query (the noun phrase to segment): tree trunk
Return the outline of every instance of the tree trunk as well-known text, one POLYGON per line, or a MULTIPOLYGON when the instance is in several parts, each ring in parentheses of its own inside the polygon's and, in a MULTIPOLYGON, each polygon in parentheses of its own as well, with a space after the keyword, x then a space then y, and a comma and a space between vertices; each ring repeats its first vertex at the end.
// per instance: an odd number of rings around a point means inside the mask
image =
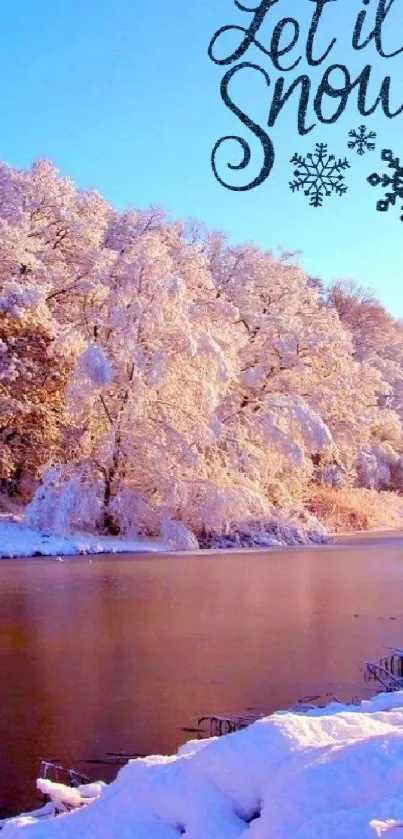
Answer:
POLYGON ((111 466, 105 473, 104 505, 103 506, 103 529, 111 535, 119 535, 120 531, 120 527, 110 510, 110 505, 113 498, 113 484, 118 471, 121 439, 120 434, 120 429, 118 429, 116 433, 111 466))

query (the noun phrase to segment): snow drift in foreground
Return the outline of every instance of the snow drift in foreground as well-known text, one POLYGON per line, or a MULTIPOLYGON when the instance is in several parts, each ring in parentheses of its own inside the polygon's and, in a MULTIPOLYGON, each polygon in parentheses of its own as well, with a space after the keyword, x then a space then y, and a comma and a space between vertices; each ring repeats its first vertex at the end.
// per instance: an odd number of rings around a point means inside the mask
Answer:
POLYGON ((347 707, 336 704, 304 714, 280 712, 259 721, 248 728, 225 737, 189 742, 172 757, 156 756, 132 761, 121 770, 115 782, 98 790, 98 795, 86 806, 55 818, 13 820, 4 828, 4 839, 18 839, 27 831, 27 839, 160 839, 176 839, 181 834, 190 839, 235 839, 247 836, 251 839, 374 839, 375 835, 394 830, 403 818, 403 692, 380 695, 358 706, 347 707))
POLYGON ((107 537, 85 533, 65 536, 58 536, 30 529, 18 520, 12 520, 0 517, 0 558, 47 556, 67 556, 110 553, 139 552, 157 552, 169 550, 165 544, 157 540, 150 540, 129 538, 107 537))

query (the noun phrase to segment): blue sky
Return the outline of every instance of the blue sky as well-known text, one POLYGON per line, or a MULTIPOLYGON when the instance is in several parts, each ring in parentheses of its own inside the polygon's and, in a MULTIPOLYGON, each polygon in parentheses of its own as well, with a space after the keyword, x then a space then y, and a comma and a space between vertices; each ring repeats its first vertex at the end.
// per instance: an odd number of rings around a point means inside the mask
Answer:
MULTIPOLYGON (((224 135, 241 135, 252 144, 251 170, 256 174, 260 167, 260 144, 223 104, 219 90, 224 69, 209 61, 206 48, 218 27, 228 24, 247 26, 252 16, 235 8, 234 0, 99 0, 95 3, 71 0, 3 0, 1 6, 0 90, 2 107, 0 157, 16 167, 25 167, 38 157, 48 157, 83 188, 96 187, 116 207, 162 205, 174 217, 198 217, 210 226, 227 231, 232 241, 253 241, 265 248, 303 251, 301 262, 310 273, 328 280, 344 276, 374 288, 386 306, 397 316, 403 316, 402 266, 403 260, 403 229, 398 206, 387 213, 376 212, 376 202, 383 194, 365 181, 373 171, 386 171, 380 157, 381 148, 391 148, 403 161, 403 116, 388 120, 380 109, 365 121, 356 109, 356 93, 352 92, 347 110, 335 125, 319 125, 305 137, 297 136, 297 102, 294 94, 270 132, 277 156, 271 177, 257 189, 237 193, 223 188, 214 178, 209 157, 215 142, 224 135), (316 142, 324 142, 337 157, 349 156, 348 193, 342 198, 330 197, 321 208, 312 208, 302 193, 292 194, 287 184, 293 175, 292 154, 313 151, 316 142), (348 130, 364 123, 378 134, 377 149, 361 158, 347 149, 348 130)), ((311 71, 313 99, 324 70, 332 63, 346 63, 354 79, 366 64, 371 64, 370 100, 377 98, 383 77, 391 74, 391 98, 394 109, 403 104, 403 55, 386 60, 379 57, 373 43, 360 53, 351 50, 351 33, 363 0, 335 0, 326 7, 317 42, 318 50, 336 36, 338 40, 332 53, 319 70, 311 71)), ((238 103, 264 128, 271 101, 271 91, 256 73, 247 70, 233 82, 238 103)), ((279 0, 262 28, 262 39, 267 43, 273 26, 282 16, 296 16, 301 24, 301 42, 291 55, 302 53, 314 4, 311 0, 279 0)), ((397 0, 384 27, 384 46, 389 52, 403 46, 403 3, 397 0)), ((279 74, 268 58, 252 47, 244 59, 262 64, 274 83, 279 74)), ((224 175, 227 162, 238 163, 241 153, 233 146, 222 151, 221 170, 224 175)), ((288 85, 307 67, 303 60, 299 69, 286 74, 288 85)), ((369 0, 367 32, 379 0, 369 0)), ((244 6, 257 6, 257 0, 244 0, 244 6)))

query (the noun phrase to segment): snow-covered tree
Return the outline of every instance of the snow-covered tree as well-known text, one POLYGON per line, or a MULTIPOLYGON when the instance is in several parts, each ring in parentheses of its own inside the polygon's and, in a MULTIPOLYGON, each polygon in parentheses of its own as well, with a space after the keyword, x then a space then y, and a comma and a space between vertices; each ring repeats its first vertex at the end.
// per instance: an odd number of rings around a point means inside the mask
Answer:
MULTIPOLYGON (((253 246, 229 248, 219 234, 205 239, 204 246, 209 258, 218 296, 232 302, 239 310, 238 330, 240 337, 241 375, 227 400, 226 421, 243 427, 250 426, 249 436, 254 437, 256 425, 264 421, 270 395, 299 396, 316 413, 329 428, 334 442, 333 455, 348 473, 352 468, 358 443, 369 438, 369 421, 366 416, 376 406, 380 375, 367 364, 355 360, 351 335, 344 328, 335 309, 323 305, 320 285, 311 281, 298 266, 293 255, 282 254, 277 260, 271 252, 263 253, 253 246)), ((313 449, 304 451, 307 458, 321 454, 313 449)), ((279 450, 278 434, 274 449, 279 450)))
POLYGON ((402 490, 403 328, 372 297, 341 281, 326 291, 320 280, 305 275, 295 254, 264 252, 251 244, 229 246, 223 234, 209 231, 197 222, 171 222, 160 208, 117 212, 95 191, 83 192, 44 160, 24 172, 0 165, 0 429, 2 478, 14 481, 23 465, 34 477, 42 469, 42 481, 27 515, 31 523, 60 531, 73 528, 106 529, 113 533, 164 534, 171 544, 193 545, 192 534, 224 533, 242 523, 255 533, 253 522, 270 521, 275 508, 309 503, 311 493, 354 485, 378 489, 402 490))

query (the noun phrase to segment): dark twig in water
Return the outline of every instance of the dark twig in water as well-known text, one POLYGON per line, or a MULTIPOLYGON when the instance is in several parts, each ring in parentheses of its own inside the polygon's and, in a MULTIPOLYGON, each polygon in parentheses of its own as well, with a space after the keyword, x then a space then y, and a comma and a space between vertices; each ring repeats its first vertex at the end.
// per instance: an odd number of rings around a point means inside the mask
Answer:
POLYGON ((375 681, 379 683, 387 693, 403 689, 403 650, 395 648, 388 648, 392 655, 387 656, 376 662, 366 662, 364 673, 366 681, 375 681))
POLYGON ((87 776, 72 769, 67 769, 63 767, 59 761, 42 760, 40 765, 42 778, 52 780, 55 782, 65 783, 67 781, 69 786, 76 787, 82 784, 90 783, 90 778, 87 776))
POLYGON ((131 754, 127 753, 107 753, 105 757, 101 758, 92 758, 79 761, 81 763, 89 765, 96 765, 119 766, 124 765, 131 760, 148 757, 143 753, 135 753, 131 754))
POLYGON ((199 718, 197 723, 201 734, 210 734, 210 736, 223 736, 242 729, 255 722, 264 715, 241 715, 237 716, 229 715, 222 716, 216 715, 208 715, 199 718), (199 727, 205 722, 209 723, 210 732, 205 732, 199 727))

